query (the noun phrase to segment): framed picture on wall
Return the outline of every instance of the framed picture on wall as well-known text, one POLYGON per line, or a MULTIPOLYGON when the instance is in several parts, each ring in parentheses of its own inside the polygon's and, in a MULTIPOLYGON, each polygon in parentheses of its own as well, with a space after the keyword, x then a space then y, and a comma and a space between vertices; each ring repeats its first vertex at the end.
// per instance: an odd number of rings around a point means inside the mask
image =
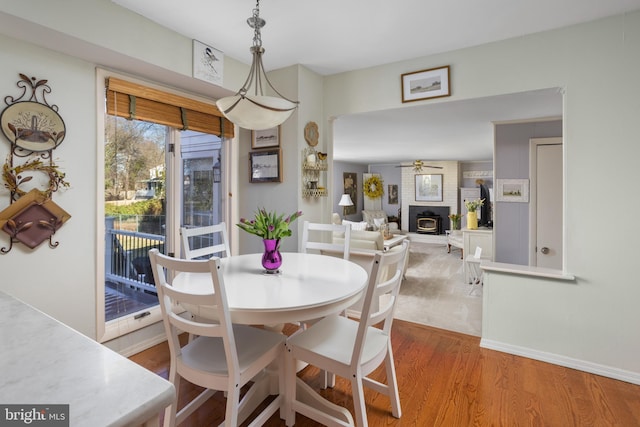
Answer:
POLYGON ((444 67, 430 69, 407 73, 401 75, 402 97, 402 103, 432 98, 451 96, 449 76, 449 66, 442 66, 444 67))
POLYGON ((496 179, 496 185, 497 189, 495 197, 496 202, 529 202, 529 179, 496 179))
POLYGON ((388 204, 398 204, 398 185, 394 184, 389 184, 388 187, 388 204))
POLYGON ((194 77, 214 84, 223 85, 224 55, 221 51, 196 40, 193 40, 193 67, 192 72, 194 77))
POLYGON ((347 172, 343 172, 343 194, 349 194, 353 204, 352 206, 343 206, 343 215, 348 215, 355 214, 357 210, 357 173, 347 172))
POLYGON ((255 131, 254 129, 252 132, 252 149, 256 149, 272 147, 280 147, 280 126, 279 126, 268 129, 255 131))
POLYGON ((415 175, 415 201, 423 201, 438 202, 443 201, 443 174, 421 174, 419 175, 415 175))
POLYGON ((275 149, 273 150, 253 151, 249 153, 250 169, 250 183, 275 182, 282 182, 282 174, 281 151, 280 149, 275 149))

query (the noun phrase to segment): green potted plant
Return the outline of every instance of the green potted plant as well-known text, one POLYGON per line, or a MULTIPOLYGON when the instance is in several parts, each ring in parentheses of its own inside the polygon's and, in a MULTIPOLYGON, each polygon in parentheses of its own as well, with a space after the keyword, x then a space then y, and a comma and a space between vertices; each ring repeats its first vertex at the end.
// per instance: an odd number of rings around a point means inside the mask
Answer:
POLYGON ((303 214, 300 210, 286 217, 284 214, 278 214, 274 212, 268 212, 263 207, 257 211, 253 220, 248 220, 244 218, 240 218, 240 223, 236 224, 238 227, 247 232, 263 238, 264 252, 262 259, 262 264, 268 273, 277 273, 282 262, 282 258, 279 249, 281 238, 291 236, 292 232, 289 225, 303 214))
POLYGON ((448 217, 450 218, 452 224, 451 229, 453 231, 458 230, 460 226, 460 222, 463 215, 455 213, 454 214, 450 214, 448 217))

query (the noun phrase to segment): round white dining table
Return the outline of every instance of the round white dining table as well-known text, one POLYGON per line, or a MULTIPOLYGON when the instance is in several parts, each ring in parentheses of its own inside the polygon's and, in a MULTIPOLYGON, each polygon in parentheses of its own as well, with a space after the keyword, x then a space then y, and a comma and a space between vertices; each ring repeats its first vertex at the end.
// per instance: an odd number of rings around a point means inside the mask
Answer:
MULTIPOLYGON (((266 274, 261 264, 262 254, 247 254, 222 258, 221 262, 228 304, 232 322, 243 324, 280 324, 311 320, 337 313, 351 306, 360 299, 368 281, 368 273, 356 263, 340 258, 325 255, 284 252, 282 256, 283 261, 279 274, 266 274)), ((200 273, 180 273, 173 279, 173 284, 176 288, 198 294, 213 293, 213 287, 210 274, 200 273)), ((211 317, 206 307, 184 307, 194 314, 206 318, 211 317)))
MULTIPOLYGON (((266 274, 261 264, 262 254, 237 255, 221 259, 225 288, 232 323, 255 325, 269 325, 272 330, 280 330, 282 324, 313 320, 341 312, 360 300, 368 281, 368 273, 356 263, 332 256, 302 253, 282 253, 283 262, 279 274, 266 274)), ((345 425, 353 425, 353 418, 348 410, 323 398, 298 377, 296 397, 319 410, 344 421, 345 425)), ((239 418, 244 420, 266 396, 277 389, 277 377, 267 375, 254 379, 255 383, 244 398, 239 418)), ((198 294, 209 294, 214 291, 210 273, 182 273, 175 276, 172 284, 176 288, 198 294)), ((193 314, 204 318, 215 319, 215 314, 205 306, 190 307, 185 304, 184 308, 193 314)))

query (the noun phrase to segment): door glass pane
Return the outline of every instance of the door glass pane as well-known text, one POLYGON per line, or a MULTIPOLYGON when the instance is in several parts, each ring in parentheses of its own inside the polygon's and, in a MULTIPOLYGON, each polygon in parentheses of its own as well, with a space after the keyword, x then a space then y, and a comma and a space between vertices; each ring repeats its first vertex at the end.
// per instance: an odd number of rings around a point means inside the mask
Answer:
POLYGON ((158 304, 157 296, 147 253, 152 247, 164 252, 166 224, 165 146, 170 130, 165 126, 111 116, 106 116, 105 123, 105 284, 105 322, 135 313, 141 313, 158 304))
MULTIPOLYGON (((189 131, 181 133, 181 150, 183 173, 183 183, 182 225, 189 228, 206 226, 220 223, 222 219, 221 192, 222 184, 222 141, 218 136, 189 131)), ((190 247, 196 249, 220 243, 218 234, 191 238, 190 247)))

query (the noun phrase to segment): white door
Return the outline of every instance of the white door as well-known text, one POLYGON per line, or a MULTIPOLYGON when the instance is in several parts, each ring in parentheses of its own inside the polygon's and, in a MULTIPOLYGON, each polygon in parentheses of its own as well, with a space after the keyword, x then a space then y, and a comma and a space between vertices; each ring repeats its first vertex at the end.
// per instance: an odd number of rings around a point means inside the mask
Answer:
POLYGON ((535 179, 532 179, 532 204, 531 208, 532 216, 532 229, 535 229, 533 252, 532 265, 540 267, 562 270, 563 242, 562 220, 563 216, 563 165, 562 138, 544 138, 542 139, 532 139, 532 151, 535 169, 535 179))

